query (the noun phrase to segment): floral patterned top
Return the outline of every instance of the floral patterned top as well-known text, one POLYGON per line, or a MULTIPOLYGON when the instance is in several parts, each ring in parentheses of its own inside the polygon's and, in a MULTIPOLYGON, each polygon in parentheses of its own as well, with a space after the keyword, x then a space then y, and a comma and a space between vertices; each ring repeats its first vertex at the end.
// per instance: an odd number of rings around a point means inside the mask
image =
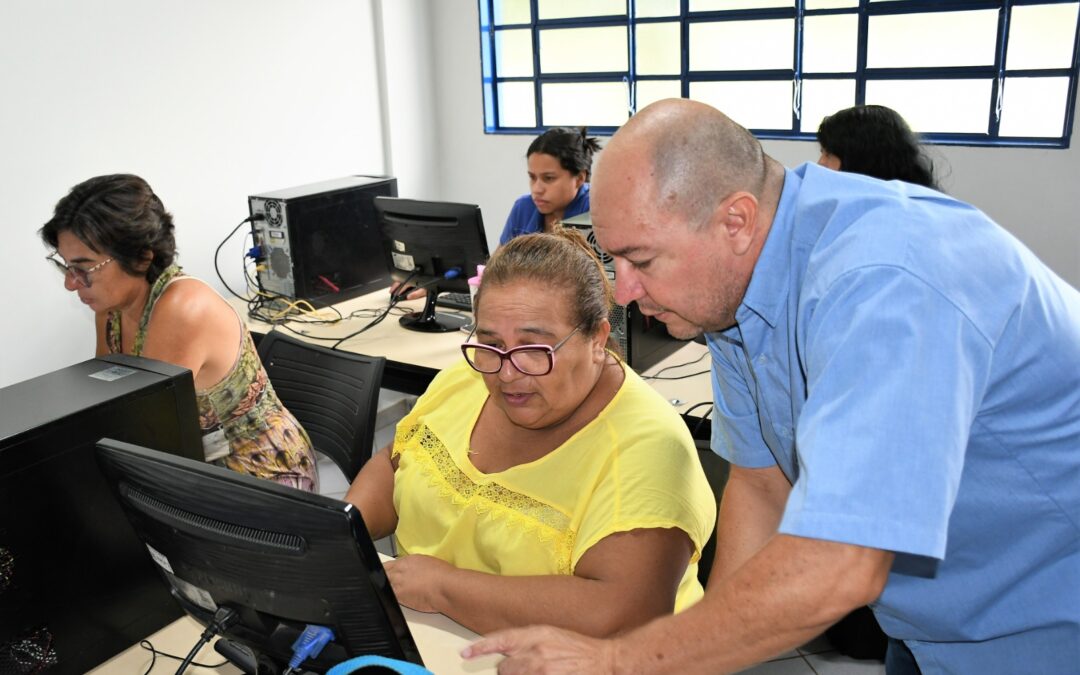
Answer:
MULTIPOLYGON (((227 468, 308 491, 316 491, 318 483, 313 449, 307 434, 278 398, 263 367, 249 332, 241 321, 242 334, 236 361, 224 379, 207 389, 196 392, 206 459, 227 468)), ((186 276, 178 266, 174 265, 164 271, 152 286, 133 344, 132 355, 141 356, 148 326, 154 306, 169 284, 186 276)), ((105 340, 110 353, 122 353, 120 313, 111 312, 106 323, 105 340)))

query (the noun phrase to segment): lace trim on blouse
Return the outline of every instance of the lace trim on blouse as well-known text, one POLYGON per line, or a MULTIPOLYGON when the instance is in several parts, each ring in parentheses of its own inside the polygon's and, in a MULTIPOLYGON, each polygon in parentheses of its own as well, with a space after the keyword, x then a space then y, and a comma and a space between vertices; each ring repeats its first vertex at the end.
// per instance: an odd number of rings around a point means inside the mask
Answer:
POLYGON ((478 484, 458 468, 446 446, 426 425, 417 424, 406 428, 399 427, 395 436, 393 455, 399 456, 402 448, 416 448, 424 451, 413 453, 423 473, 428 477, 430 485, 459 506, 472 505, 478 513, 494 518, 498 517, 508 519, 524 531, 534 533, 541 541, 553 543, 560 574, 572 575, 571 562, 573 544, 577 534, 570 526, 570 516, 545 503, 495 483, 478 484))

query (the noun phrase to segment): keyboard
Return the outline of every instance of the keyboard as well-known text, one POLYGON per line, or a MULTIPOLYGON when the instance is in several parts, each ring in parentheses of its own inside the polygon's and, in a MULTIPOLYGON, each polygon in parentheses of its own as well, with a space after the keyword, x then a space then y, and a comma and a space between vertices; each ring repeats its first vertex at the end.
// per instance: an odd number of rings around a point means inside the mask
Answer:
POLYGON ((443 293, 438 296, 435 304, 442 307, 472 312, 471 297, 469 293, 460 293, 452 292, 450 293, 443 293))

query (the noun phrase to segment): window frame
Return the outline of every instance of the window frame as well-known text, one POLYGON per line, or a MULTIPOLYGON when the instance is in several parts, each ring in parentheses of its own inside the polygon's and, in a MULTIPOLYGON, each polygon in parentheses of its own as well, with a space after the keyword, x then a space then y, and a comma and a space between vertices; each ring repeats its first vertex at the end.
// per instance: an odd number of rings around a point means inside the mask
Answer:
MULTIPOLYGON (((897 0, 889 3, 859 0, 856 8, 805 9, 805 0, 795 0, 794 7, 689 12, 689 0, 679 0, 679 14, 660 17, 634 17, 634 0, 626 0, 625 14, 597 17, 538 19, 538 0, 529 0, 530 22, 494 25, 494 0, 478 0, 479 7, 484 125, 486 134, 539 134, 551 126, 543 124, 543 85, 552 83, 619 82, 628 86, 628 112, 636 107, 636 82, 678 80, 681 97, 688 98, 692 82, 792 81, 792 123, 790 129, 751 129, 759 139, 815 141, 814 131, 799 131, 798 108, 802 82, 816 80, 855 81, 855 105, 865 104, 867 81, 966 79, 991 81, 987 134, 928 132, 920 136, 930 144, 1007 147, 1069 148, 1071 140, 1080 67, 1080 17, 1073 38, 1072 64, 1068 68, 1040 69, 1005 69, 1005 60, 1013 7, 1036 5, 1069 4, 1076 0, 951 0, 947 3, 924 0, 897 0), (993 9, 998 11, 994 64, 981 66, 898 68, 867 68, 867 29, 872 16, 965 11, 993 9), (755 19, 795 19, 792 69, 720 71, 690 71, 689 31, 694 23, 755 19), (555 28, 588 28, 618 25, 627 29, 627 70, 616 72, 541 73, 540 31, 555 28), (1009 77, 1068 77, 1062 137, 999 137, 1002 83, 1009 77), (856 71, 803 73, 802 69, 803 23, 806 17, 854 14, 858 19, 856 71), (679 75, 637 75, 635 44, 637 25, 678 22, 681 42, 679 75), (528 29, 532 37, 532 76, 499 77, 494 59, 496 30, 528 29), (531 127, 498 127, 498 87, 503 82, 529 82, 533 86, 535 125, 531 127)), ((618 126, 589 126, 591 134, 611 135, 618 126)))

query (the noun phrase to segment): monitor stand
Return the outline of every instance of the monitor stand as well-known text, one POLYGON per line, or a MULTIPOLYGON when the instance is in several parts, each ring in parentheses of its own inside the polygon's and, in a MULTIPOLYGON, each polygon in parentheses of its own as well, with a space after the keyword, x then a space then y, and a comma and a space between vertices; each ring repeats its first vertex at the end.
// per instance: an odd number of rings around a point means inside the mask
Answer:
POLYGON ((435 289, 429 289, 423 310, 406 315, 399 319, 400 325, 407 329, 422 332, 446 332, 457 331, 468 322, 468 318, 435 312, 435 304, 439 291, 435 289))

